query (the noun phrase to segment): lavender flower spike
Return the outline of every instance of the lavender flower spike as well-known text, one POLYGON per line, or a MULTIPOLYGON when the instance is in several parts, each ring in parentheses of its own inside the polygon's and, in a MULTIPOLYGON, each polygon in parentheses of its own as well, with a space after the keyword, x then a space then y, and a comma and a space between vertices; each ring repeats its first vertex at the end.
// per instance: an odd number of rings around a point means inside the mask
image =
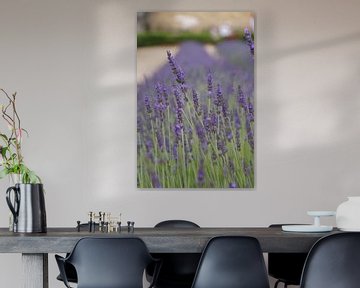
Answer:
POLYGON ((176 137, 177 142, 180 142, 182 138, 182 131, 183 127, 182 124, 178 124, 180 123, 176 124, 174 128, 174 132, 176 137))
POLYGON ((162 188, 162 186, 158 177, 154 171, 151 176, 152 182, 153 189, 154 188, 162 188))
POLYGON ((229 184, 229 188, 237 188, 236 183, 232 182, 230 183, 229 184))
POLYGON ((238 101, 241 107, 246 111, 247 111, 247 104, 244 93, 240 85, 238 85, 238 101))
POLYGON ((167 54, 167 56, 170 67, 173 73, 176 77, 176 81, 180 84, 184 84, 185 82, 185 75, 182 69, 177 64, 174 57, 172 55, 170 51, 168 49, 167 54))
POLYGON ((211 95, 213 91, 213 78, 211 72, 209 71, 207 78, 208 87, 208 91, 209 95, 211 95))
POLYGON ((178 89, 175 88, 174 91, 174 93, 176 101, 176 108, 177 120, 177 124, 181 125, 182 127, 183 121, 183 116, 182 118, 183 110, 183 103, 179 92, 178 89))
POLYGON ((220 84, 217 85, 216 98, 214 102, 215 102, 214 104, 219 107, 221 107, 223 103, 223 96, 221 86, 220 84))
POLYGON ((150 114, 152 113, 152 110, 150 100, 148 95, 146 94, 144 98, 144 102, 146 109, 147 113, 150 114))
POLYGON ((204 160, 201 160, 200 165, 198 171, 197 178, 197 182, 201 187, 204 183, 204 180, 205 176, 203 164, 204 164, 204 160))
POLYGON ((226 118, 227 116, 227 109, 225 101, 223 96, 222 89, 220 84, 217 85, 217 90, 215 102, 214 104, 217 106, 218 106, 217 112, 219 115, 221 109, 222 112, 224 117, 226 118))
POLYGON ((254 41, 252 39, 251 33, 248 28, 245 28, 244 31, 244 36, 250 49, 250 51, 252 55, 253 58, 254 56, 254 41))
POLYGON ((201 115, 201 110, 199 104, 199 98, 197 93, 194 88, 193 90, 192 88, 192 93, 194 106, 195 110, 198 115, 201 115))

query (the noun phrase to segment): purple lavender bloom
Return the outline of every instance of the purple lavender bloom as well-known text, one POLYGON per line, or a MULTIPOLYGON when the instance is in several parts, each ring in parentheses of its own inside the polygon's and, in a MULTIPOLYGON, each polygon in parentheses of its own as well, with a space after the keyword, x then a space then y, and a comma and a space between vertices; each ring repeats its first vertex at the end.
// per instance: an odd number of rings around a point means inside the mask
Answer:
POLYGON ((180 84, 180 89, 182 92, 184 96, 184 99, 187 103, 188 101, 188 97, 187 99, 186 93, 188 89, 187 85, 185 84, 180 84))
POLYGON ((157 113, 157 115, 162 121, 164 117, 164 111, 166 110, 167 106, 165 103, 166 99, 164 99, 164 89, 165 89, 166 92, 166 88, 163 88, 163 86, 162 84, 158 82, 155 87, 156 93, 156 102, 154 106, 154 109, 157 113))
POLYGON ((199 104, 199 98, 197 92, 196 93, 195 89, 192 89, 193 102, 194 104, 195 110, 198 115, 201 115, 201 110, 199 104))
POLYGON ((154 171, 151 176, 152 182, 153 189, 154 188, 162 188, 162 186, 158 177, 154 171))
POLYGON ((183 106, 183 102, 179 91, 175 86, 173 91, 175 96, 175 98, 177 107, 182 108, 183 108, 184 104, 183 106))
POLYGON ((215 99, 214 103, 217 107, 217 113, 220 114, 221 110, 225 119, 227 116, 227 109, 225 101, 223 95, 222 89, 220 84, 218 84, 217 87, 216 99, 215 99))
POLYGON ((254 149, 254 138, 253 133, 252 131, 248 131, 247 135, 248 134, 247 138, 248 136, 248 141, 250 146, 253 151, 254 149))
POLYGON ((200 169, 199 167, 197 179, 198 183, 198 184, 202 184, 204 181, 204 172, 202 166, 200 169))
POLYGON ((176 76, 177 70, 177 66, 176 62, 174 58, 169 50, 167 50, 167 56, 170 67, 174 75, 175 74, 176 76))
POLYGON ((178 65, 178 70, 176 74, 177 77, 176 80, 179 84, 184 84, 185 82, 185 74, 181 67, 179 66, 178 65))
POLYGON ((251 120, 247 117, 246 121, 246 125, 247 137, 249 144, 253 151, 254 149, 254 136, 250 121, 251 120))
POLYGON ((155 86, 156 94, 156 102, 159 103, 163 103, 162 88, 162 86, 160 82, 157 82, 155 86))
POLYGON ((174 88, 174 93, 176 100, 176 108, 177 120, 177 124, 178 124, 182 126, 183 120, 182 114, 183 112, 182 107, 183 109, 183 104, 180 93, 179 93, 178 89, 174 88))
POLYGON ((251 167, 250 169, 249 164, 245 163, 245 162, 244 160, 242 164, 244 173, 248 179, 248 176, 249 178, 251 167))
POLYGON ((245 28, 244 31, 244 36, 250 49, 250 51, 253 57, 254 57, 254 41, 252 39, 251 33, 248 28, 245 28))
POLYGON ((229 182, 229 188, 237 188, 237 186, 235 182, 231 182, 230 184, 229 182))
POLYGON ((228 115, 226 102, 224 101, 223 100, 222 107, 222 113, 224 118, 226 118, 228 115))
POLYGON ((247 111, 247 104, 244 93, 240 85, 238 85, 238 101, 241 107, 246 111, 247 111))
POLYGON ((248 116, 250 121, 253 122, 254 120, 254 109, 252 104, 251 103, 250 101, 248 104, 248 116))
POLYGON ((206 137, 206 133, 202 125, 201 124, 197 124, 196 126, 196 130, 199 140, 200 140, 202 149, 205 151, 207 150, 208 142, 206 137))
POLYGON ((203 164, 204 164, 204 160, 201 160, 200 163, 200 165, 198 169, 197 178, 197 182, 201 187, 204 183, 204 177, 205 179, 203 164))
POLYGON ((209 70, 207 78, 208 88, 208 94, 211 95, 212 95, 213 91, 213 78, 211 73, 209 70))
POLYGON ((146 94, 144 98, 144 102, 146 109, 147 113, 150 114, 152 113, 152 110, 150 100, 148 95, 146 94))
POLYGON ((154 162, 154 157, 152 152, 153 150, 153 144, 152 140, 148 139, 145 143, 146 150, 146 154, 147 158, 154 162))
POLYGON ((175 127, 175 133, 177 136, 181 136, 181 132, 183 128, 183 126, 179 124, 176 124, 175 127))
POLYGON ((182 131, 183 127, 182 124, 178 124, 180 123, 176 124, 174 129, 175 135, 177 142, 177 143, 181 141, 182 137, 182 131))
POLYGON ((240 152, 241 146, 240 132, 238 128, 236 131, 235 140, 236 138, 236 147, 240 152))
POLYGON ((170 67, 173 73, 176 77, 176 81, 180 84, 184 84, 185 82, 185 74, 181 68, 177 64, 174 57, 172 55, 170 51, 168 49, 167 54, 167 56, 170 67))
POLYGON ((228 151, 224 141, 222 139, 218 138, 217 141, 217 147, 220 153, 221 153, 220 155, 224 156, 226 153, 228 151))
POLYGON ((147 151, 151 151, 153 147, 153 143, 152 140, 148 139, 145 144, 146 150, 147 151))
POLYGON ((231 141, 233 137, 232 131, 230 129, 229 131, 228 129, 227 134, 226 136, 228 141, 231 141))
POLYGON ((164 111, 166 110, 166 106, 163 100, 162 91, 162 85, 159 83, 157 83, 155 87, 156 92, 156 96, 154 105, 154 109, 156 117, 162 121, 164 120, 164 111))
POLYGON ((211 128, 211 132, 216 132, 218 123, 218 116, 214 113, 212 113, 211 116, 210 126, 211 128))
MULTIPOLYGON (((220 84, 217 84, 216 99, 215 98, 214 103, 217 107, 221 107, 223 102, 223 98, 221 86, 220 84)), ((218 113, 220 113, 219 111, 218 113)))
POLYGON ((203 123, 204 121, 204 126, 206 131, 210 133, 212 129, 211 121, 211 117, 210 116, 206 116, 208 117, 204 118, 203 123))
POLYGON ((184 140, 183 142, 185 154, 185 166, 187 167, 189 163, 193 160, 192 151, 193 147, 192 142, 192 132, 190 128, 188 131, 184 131, 184 140))
POLYGON ((161 103, 155 103, 154 105, 154 109, 156 116, 156 118, 160 119, 162 122, 164 119, 164 112, 166 108, 165 104, 161 103))
POLYGON ((175 126, 175 130, 178 129, 182 129, 183 127, 182 111, 182 109, 181 108, 177 108, 176 111, 177 117, 177 121, 175 126))

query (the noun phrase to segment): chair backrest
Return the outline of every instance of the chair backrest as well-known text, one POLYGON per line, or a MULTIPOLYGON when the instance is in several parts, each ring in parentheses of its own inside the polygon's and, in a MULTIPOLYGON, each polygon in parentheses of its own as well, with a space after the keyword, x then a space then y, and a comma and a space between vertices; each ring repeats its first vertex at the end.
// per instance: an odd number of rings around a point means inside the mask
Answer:
MULTIPOLYGON (((200 258, 201 254, 199 253, 159 253, 154 255, 155 257, 162 260, 162 266, 157 280, 156 287, 162 288, 163 287, 190 287, 193 281, 200 258)), ((169 228, 173 229, 180 228, 200 228, 200 226, 193 222, 186 220, 166 220, 156 224, 154 228, 169 228)), ((152 275, 151 269, 149 269, 147 274, 152 275)))
POLYGON ((86 287, 87 288, 93 287, 110 288, 143 288, 143 274, 144 270, 153 260, 149 253, 145 244, 140 238, 82 238, 77 243, 67 260, 70 263, 75 267, 78 279, 78 288, 86 287))
POLYGON ((200 226, 193 222, 186 220, 166 220, 156 224, 154 227, 157 228, 200 228, 200 226))
POLYGON ((269 284, 265 264, 260 245, 256 238, 244 236, 219 236, 211 239, 204 250, 199 265, 192 287, 195 288, 268 288, 269 284))
POLYGON ((360 287, 360 232, 348 232, 329 235, 322 238, 316 242, 310 251, 306 261, 301 281, 301 288, 356 288, 360 287))

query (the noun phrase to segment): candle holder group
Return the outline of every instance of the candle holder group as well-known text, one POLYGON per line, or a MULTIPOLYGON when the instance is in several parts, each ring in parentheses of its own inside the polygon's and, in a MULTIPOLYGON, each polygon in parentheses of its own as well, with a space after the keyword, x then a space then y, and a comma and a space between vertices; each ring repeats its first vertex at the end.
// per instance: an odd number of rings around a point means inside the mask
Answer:
POLYGON ((116 232, 120 233, 123 230, 127 228, 127 232, 134 232, 134 228, 135 222, 133 221, 127 221, 127 226, 122 227, 121 217, 121 213, 115 216, 114 216, 109 212, 100 212, 102 211, 96 212, 90 211, 88 214, 88 219, 87 223, 81 223, 81 221, 77 221, 77 231, 79 232, 84 228, 88 229, 88 232, 100 232, 107 233, 116 232))

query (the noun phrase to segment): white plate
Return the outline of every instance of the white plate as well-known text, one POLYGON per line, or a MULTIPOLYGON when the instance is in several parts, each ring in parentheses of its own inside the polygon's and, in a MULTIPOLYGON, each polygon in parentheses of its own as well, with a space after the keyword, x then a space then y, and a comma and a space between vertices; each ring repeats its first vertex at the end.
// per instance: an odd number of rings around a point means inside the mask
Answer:
POLYGON ((310 216, 319 216, 317 217, 324 216, 335 216, 336 214, 336 212, 334 211, 309 211, 306 213, 310 216))
POLYGON ((333 227, 332 226, 328 226, 320 225, 322 226, 308 225, 282 225, 282 230, 288 232, 328 232, 332 231, 333 227))

